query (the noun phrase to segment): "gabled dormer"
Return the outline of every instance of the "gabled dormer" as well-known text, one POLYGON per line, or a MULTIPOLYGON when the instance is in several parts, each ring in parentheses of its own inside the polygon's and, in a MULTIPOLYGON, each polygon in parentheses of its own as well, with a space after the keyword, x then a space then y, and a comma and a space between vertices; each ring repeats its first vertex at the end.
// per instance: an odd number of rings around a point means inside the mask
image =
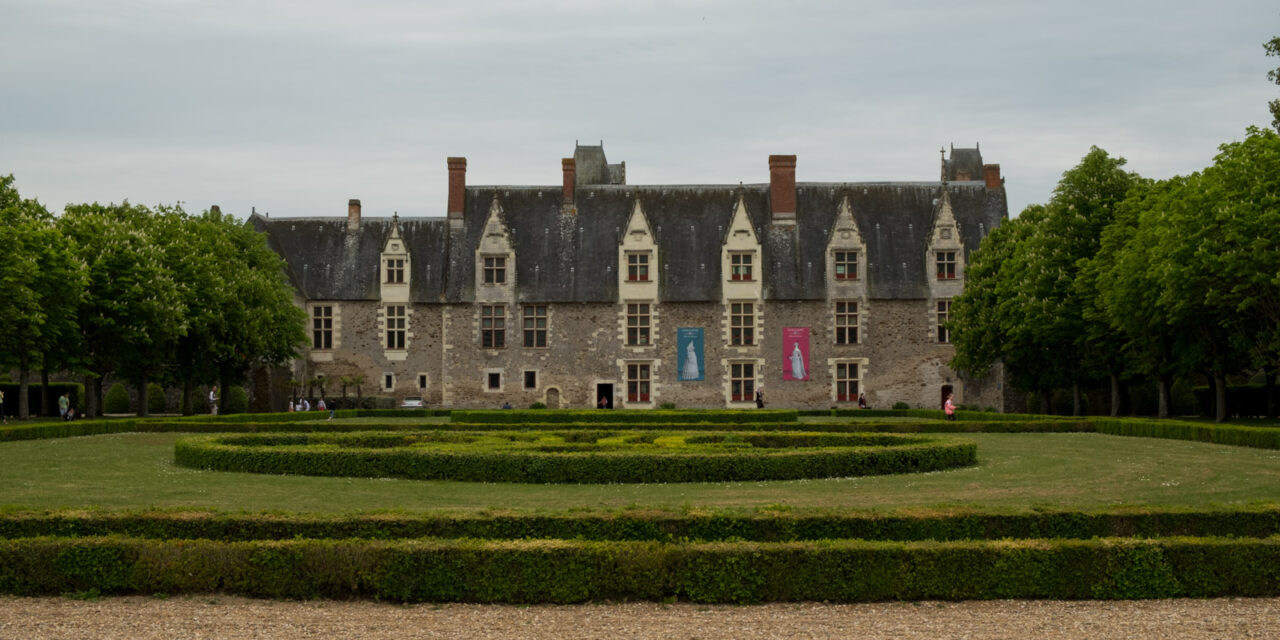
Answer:
POLYGON ((723 300, 756 300, 761 297, 762 285, 762 274, 761 245, 753 227, 742 194, 739 195, 730 223, 723 239, 721 268, 723 300))
POLYGON ((929 274, 930 288, 934 297, 944 297, 949 298, 959 294, 963 285, 964 267, 964 248, 949 196, 949 185, 944 181, 942 188, 929 241, 929 250, 926 256, 926 273, 929 274))
POLYGON ((410 275, 410 257, 407 245, 403 238, 397 214, 392 217, 391 227, 380 253, 380 299, 385 303, 393 302, 404 303, 409 302, 410 275))
POLYGON ((624 300, 649 300, 656 301, 658 293, 658 255, 657 246, 646 215, 638 198, 634 204, 620 243, 618 254, 619 299, 624 300))
POLYGON ((502 217, 502 210, 495 192, 475 255, 475 297, 477 302, 510 302, 514 300, 515 270, 515 255, 510 232, 502 217))
POLYGON ((840 203, 836 218, 833 224, 825 254, 826 258, 826 277, 828 297, 832 299, 860 299, 865 297, 867 254, 866 245, 853 213, 847 194, 840 203))

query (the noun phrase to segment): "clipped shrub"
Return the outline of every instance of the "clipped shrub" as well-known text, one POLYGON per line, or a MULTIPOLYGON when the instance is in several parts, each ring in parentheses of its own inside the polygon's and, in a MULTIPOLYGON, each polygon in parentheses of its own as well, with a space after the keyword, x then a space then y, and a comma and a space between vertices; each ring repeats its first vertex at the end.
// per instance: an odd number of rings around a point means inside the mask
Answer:
POLYGON ((540 410, 547 409, 547 407, 544 403, 540 402, 534 402, 528 407, 532 410, 540 410))
POLYGON ((896 402, 892 407, 893 410, 901 411, 902 410, 907 410, 911 408, 907 403, 903 402, 896 402))
POLYGON ((221 403, 225 406, 219 406, 219 413, 233 414, 246 412, 248 407, 248 401, 247 394, 244 388, 240 386, 232 386, 221 403))
POLYGON ((148 411, 151 413, 163 413, 166 409, 166 401, 165 390, 158 383, 150 383, 147 385, 148 397, 148 411))
POLYGON ((116 382, 109 388, 104 400, 104 413, 113 414, 130 413, 131 404, 128 392, 124 385, 120 382, 116 382))

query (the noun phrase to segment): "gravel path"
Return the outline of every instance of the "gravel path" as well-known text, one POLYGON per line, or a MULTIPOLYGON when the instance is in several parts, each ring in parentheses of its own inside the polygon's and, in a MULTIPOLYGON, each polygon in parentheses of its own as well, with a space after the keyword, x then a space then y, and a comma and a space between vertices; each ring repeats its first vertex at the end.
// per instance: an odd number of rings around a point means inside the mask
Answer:
POLYGON ((413 605, 325 601, 283 602, 215 595, 170 598, 124 597, 85 601, 56 598, 0 598, 0 639, 80 639, 257 639, 357 638, 362 639, 439 638, 462 639, 490 638, 621 639, 750 640, 761 638, 948 638, 979 639, 1106 638, 1151 639, 1212 638, 1217 639, 1280 638, 1280 598, 1080 602, 1046 601, 935 602, 832 605, 814 603, 749 606, 716 606, 640 603, 565 606, 413 605))

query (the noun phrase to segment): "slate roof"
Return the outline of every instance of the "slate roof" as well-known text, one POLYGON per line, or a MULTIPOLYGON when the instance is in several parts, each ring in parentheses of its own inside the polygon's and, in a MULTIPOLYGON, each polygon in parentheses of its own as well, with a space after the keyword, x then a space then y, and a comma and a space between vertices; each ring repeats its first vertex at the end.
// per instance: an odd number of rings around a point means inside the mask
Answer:
MULTIPOLYGON (((410 252, 411 300, 418 303, 467 302, 474 299, 475 251, 495 197, 514 246, 516 295, 520 302, 616 302, 618 289, 617 252, 636 198, 640 201, 659 249, 656 266, 660 300, 673 302, 720 301, 723 276, 720 271, 721 246, 740 196, 762 247, 760 270, 765 299, 810 300, 826 298, 825 253, 842 198, 847 197, 867 249, 867 286, 870 299, 923 299, 928 297, 928 245, 938 207, 942 182, 829 183, 797 183, 796 225, 774 225, 769 222, 770 185, 664 185, 586 184, 575 190, 576 214, 562 211, 561 186, 467 186, 462 227, 454 230, 445 218, 402 218, 399 225, 410 252)), ((348 235, 346 218, 254 218, 254 225, 267 233, 271 247, 286 259, 292 281, 306 300, 378 300, 379 255, 391 227, 390 218, 364 218, 358 231, 348 235)), ((978 169, 973 180, 946 184, 967 257, 986 234, 1008 217, 1004 188, 988 189, 981 180, 981 157, 974 149, 978 169)), ((971 164, 973 158, 957 149, 952 153, 971 164)))

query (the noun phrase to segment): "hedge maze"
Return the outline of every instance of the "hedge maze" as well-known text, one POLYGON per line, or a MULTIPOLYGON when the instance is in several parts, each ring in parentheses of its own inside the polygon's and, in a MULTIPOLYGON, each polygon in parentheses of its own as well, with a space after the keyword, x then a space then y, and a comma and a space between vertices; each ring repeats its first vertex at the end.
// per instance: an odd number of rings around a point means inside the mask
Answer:
MULTIPOLYGON (((1134 598, 1280 595, 1280 506, 1268 505, 1214 509, 1032 510, 1013 514, 962 508, 927 510, 907 516, 841 512, 792 514, 784 508, 756 513, 653 510, 421 514, 292 515, 154 511, 126 512, 0 512, 0 594, 165 594, 221 592, 272 598, 369 598, 393 601, 556 603, 614 600, 729 602, 1027 598, 1134 598)), ((1277 431, 1158 421, 1060 420, 979 416, 955 423, 938 422, 928 413, 800 422, 794 412, 505 412, 456 412, 448 423, 406 427, 398 422, 348 424, 241 415, 218 420, 119 421, 111 429, 217 433, 180 439, 174 457, 181 465, 269 473, 316 473, 461 478, 467 481, 511 481, 513 472, 545 482, 703 481, 704 467, 744 479, 768 469, 797 473, 910 472, 973 463, 974 447, 961 436, 913 435, 933 431, 1099 431, 1276 448, 1277 431), (673 478, 657 480, 662 464, 675 469, 673 478)), ((52 429, 39 437, 68 435, 52 429)))

